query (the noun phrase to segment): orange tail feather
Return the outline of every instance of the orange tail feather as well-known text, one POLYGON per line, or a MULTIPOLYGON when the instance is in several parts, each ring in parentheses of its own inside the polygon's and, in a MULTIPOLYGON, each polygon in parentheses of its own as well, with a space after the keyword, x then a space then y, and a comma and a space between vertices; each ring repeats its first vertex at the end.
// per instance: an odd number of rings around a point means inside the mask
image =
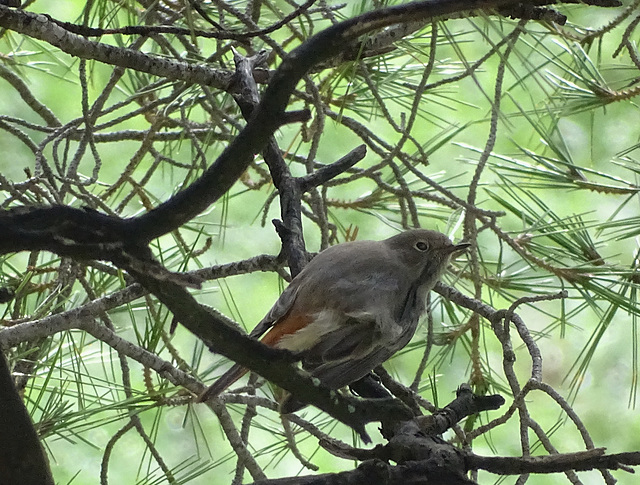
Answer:
MULTIPOLYGON (((262 337, 261 341, 266 345, 271 346, 275 346, 279 343, 283 336, 294 333, 307 325, 311 319, 308 315, 290 315, 279 321, 262 337)), ((247 373, 249 370, 237 364, 232 367, 215 382, 203 393, 198 398, 198 402, 206 402, 207 400, 217 396, 247 373)))

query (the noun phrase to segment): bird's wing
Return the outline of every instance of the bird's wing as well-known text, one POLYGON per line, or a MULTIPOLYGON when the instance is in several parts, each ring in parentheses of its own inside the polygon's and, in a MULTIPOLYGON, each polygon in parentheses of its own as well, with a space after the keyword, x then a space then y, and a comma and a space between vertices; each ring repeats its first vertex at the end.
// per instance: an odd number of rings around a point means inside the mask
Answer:
POLYGON ((386 361, 395 352, 386 346, 377 345, 368 349, 366 353, 361 355, 357 358, 347 358, 336 360, 328 361, 312 370, 311 374, 319 379, 325 385, 333 389, 338 389, 348 385, 360 379, 368 374, 374 368, 386 361))
POLYGON ((373 345, 378 338, 375 317, 365 318, 361 317, 357 319, 334 314, 334 318, 338 320, 341 316, 343 320, 333 324, 331 331, 323 334, 313 346, 304 351, 304 365, 309 369, 317 367, 327 362, 340 361, 346 358, 356 358, 364 351, 373 345))
POLYGON ((265 316, 250 333, 249 335, 254 338, 258 338, 273 326, 278 321, 284 317, 289 311, 293 305, 298 294, 299 285, 291 283, 280 296, 273 306, 265 316))
POLYGON ((414 333, 416 326, 408 326, 404 328, 396 327, 399 333, 392 337, 386 332, 380 330, 380 322, 376 321, 375 316, 369 314, 368 318, 351 318, 334 330, 324 335, 316 345, 304 352, 303 357, 303 366, 314 376, 319 378, 323 383, 331 388, 341 388, 363 377, 374 368, 390 358, 397 350, 405 345, 414 333))

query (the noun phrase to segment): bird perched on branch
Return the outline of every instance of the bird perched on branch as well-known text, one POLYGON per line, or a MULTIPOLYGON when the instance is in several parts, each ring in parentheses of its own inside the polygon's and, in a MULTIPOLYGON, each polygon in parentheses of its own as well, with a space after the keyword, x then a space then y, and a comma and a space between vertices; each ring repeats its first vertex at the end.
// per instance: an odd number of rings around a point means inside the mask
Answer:
MULTIPOLYGON (((468 247, 468 243, 453 244, 447 236, 435 231, 416 229, 404 232, 382 241, 354 241, 333 246, 318 254, 294 279, 250 335, 255 338, 262 336, 261 341, 266 345, 288 350, 298 355, 304 368, 329 388, 339 389, 361 379, 407 344, 415 333, 420 316, 424 313, 426 296, 446 270, 450 258, 468 247)), ((201 402, 218 395, 244 375, 248 370, 236 364, 205 391, 200 397, 201 402)), ((281 404, 281 412, 286 413, 295 411, 304 405, 289 395, 281 404)))

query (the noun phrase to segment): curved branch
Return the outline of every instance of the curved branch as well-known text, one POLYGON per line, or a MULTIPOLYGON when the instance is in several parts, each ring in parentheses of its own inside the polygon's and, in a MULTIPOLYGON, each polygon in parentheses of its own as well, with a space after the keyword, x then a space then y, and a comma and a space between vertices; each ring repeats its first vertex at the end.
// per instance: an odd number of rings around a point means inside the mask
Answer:
POLYGON ((436 0, 390 7, 367 13, 334 25, 316 34, 286 56, 274 74, 260 102, 245 127, 205 173, 193 184, 153 210, 137 219, 136 228, 140 237, 150 240, 177 228, 203 211, 225 193, 247 168, 253 157, 265 147, 269 139, 283 122, 288 101, 298 82, 313 66, 342 52, 350 43, 366 33, 402 22, 413 21, 470 9, 489 9, 518 2, 503 0, 436 0))
MULTIPOLYGON (((181 226, 205 210, 226 193, 247 168, 254 156, 266 146, 270 137, 287 119, 285 111, 290 97, 299 81, 312 67, 337 55, 359 37, 372 31, 400 23, 417 21, 454 13, 480 9, 492 9, 520 3, 512 0, 436 0, 395 6, 369 12, 334 25, 310 38, 284 58, 268 86, 261 101, 245 127, 201 177, 188 187, 144 215, 126 220, 121 224, 114 224, 115 238, 125 233, 131 245, 141 245, 181 226)), ((58 26, 45 15, 39 15, 11 9, 0 5, 0 26, 46 41, 73 55, 131 68, 175 79, 188 80, 193 83, 228 87, 230 73, 215 77, 221 73, 197 65, 153 58, 137 52, 89 41, 58 26)), ((536 0, 533 5, 542 5, 556 2, 545 0, 536 0)), ((39 248, 25 247, 20 249, 52 249, 42 244, 39 248)))

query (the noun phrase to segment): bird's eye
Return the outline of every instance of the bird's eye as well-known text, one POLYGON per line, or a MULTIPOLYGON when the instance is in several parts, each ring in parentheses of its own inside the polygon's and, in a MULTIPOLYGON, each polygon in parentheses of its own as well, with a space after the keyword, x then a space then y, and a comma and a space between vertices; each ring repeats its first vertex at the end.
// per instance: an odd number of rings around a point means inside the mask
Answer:
POLYGON ((427 251, 429 249, 429 245, 424 241, 419 241, 415 243, 415 248, 420 251, 423 252, 427 251))

